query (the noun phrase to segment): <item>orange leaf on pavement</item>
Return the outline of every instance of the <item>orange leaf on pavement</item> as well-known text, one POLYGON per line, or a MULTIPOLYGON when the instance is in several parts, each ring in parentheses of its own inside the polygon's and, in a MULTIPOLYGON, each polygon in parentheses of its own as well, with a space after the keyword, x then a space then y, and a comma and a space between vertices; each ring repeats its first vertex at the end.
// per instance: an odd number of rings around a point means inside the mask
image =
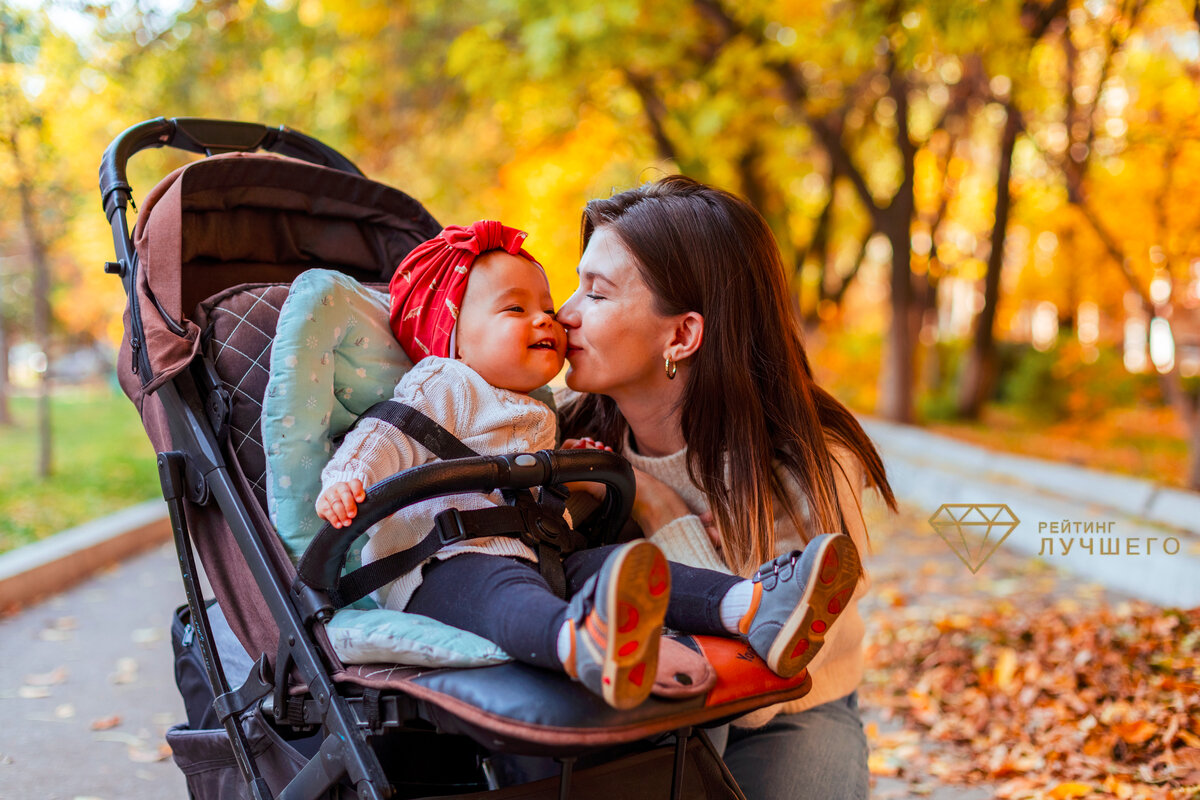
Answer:
POLYGON ((1144 720, 1139 720, 1134 722, 1117 724, 1113 728, 1119 737, 1130 744, 1142 744, 1154 736, 1158 729, 1154 724, 1144 720))
POLYGON ((109 716, 93 720, 90 726, 91 730, 100 731, 111 729, 121 724, 122 720, 122 716, 118 714, 114 714, 109 716))
POLYGON ((1072 798, 1079 798, 1085 796, 1093 791, 1093 787, 1088 784, 1077 782, 1067 782, 1059 784, 1052 789, 1048 796, 1054 800, 1068 800, 1072 798))

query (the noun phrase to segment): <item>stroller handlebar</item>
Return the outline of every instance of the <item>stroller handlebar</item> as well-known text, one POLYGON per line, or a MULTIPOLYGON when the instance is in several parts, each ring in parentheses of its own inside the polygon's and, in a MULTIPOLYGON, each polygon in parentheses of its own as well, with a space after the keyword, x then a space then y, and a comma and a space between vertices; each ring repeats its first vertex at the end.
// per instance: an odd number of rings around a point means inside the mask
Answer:
POLYGON ((129 158, 142 150, 163 146, 209 155, 228 152, 251 152, 262 149, 298 158, 312 163, 359 175, 363 175, 354 164, 335 150, 317 140, 284 126, 274 128, 255 123, 186 117, 172 118, 160 117, 131 126, 115 138, 104 152, 100 168, 100 188, 106 217, 110 220, 117 208, 124 208, 131 198, 132 190, 126 179, 126 168, 129 158))
POLYGON ((498 489, 521 489, 578 481, 599 482, 609 487, 605 499, 597 513, 596 531, 600 541, 614 542, 632 508, 636 487, 632 468, 624 458, 612 453, 596 450, 543 450, 533 454, 526 453, 476 457, 433 462, 406 470, 371 487, 351 524, 343 529, 324 525, 300 558, 297 568, 299 580, 318 591, 331 592, 336 589, 351 544, 372 526, 402 508, 424 500, 446 495, 478 492, 489 493, 498 489))

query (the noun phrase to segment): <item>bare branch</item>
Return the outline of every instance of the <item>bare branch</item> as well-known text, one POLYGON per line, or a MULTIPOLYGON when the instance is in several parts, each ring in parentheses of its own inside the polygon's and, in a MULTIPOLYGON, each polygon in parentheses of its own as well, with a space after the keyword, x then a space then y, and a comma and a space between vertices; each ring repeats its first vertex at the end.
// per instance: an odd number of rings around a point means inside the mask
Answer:
POLYGON ((650 76, 640 75, 629 69, 625 69, 624 74, 629 84, 639 96, 660 158, 678 162, 678 150, 666 132, 664 122, 669 112, 658 93, 650 76))
MULTIPOLYGON (((837 171, 849 179, 877 225, 881 223, 883 210, 875 199, 863 175, 854 163, 841 140, 839 131, 835 129, 828 118, 816 118, 807 110, 808 87, 791 63, 780 61, 768 65, 781 81, 784 97, 794 112, 798 114, 816 135, 837 171)), ((694 0, 694 5, 719 29, 727 41, 745 32, 744 27, 731 17, 718 0, 694 0)))

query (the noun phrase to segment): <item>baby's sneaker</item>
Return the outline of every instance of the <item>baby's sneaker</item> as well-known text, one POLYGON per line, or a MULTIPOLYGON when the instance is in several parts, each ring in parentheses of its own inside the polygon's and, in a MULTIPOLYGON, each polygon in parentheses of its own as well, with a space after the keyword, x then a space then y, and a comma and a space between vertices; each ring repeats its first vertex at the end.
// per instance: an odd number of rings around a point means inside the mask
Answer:
POLYGON ((667 560, 656 545, 644 539, 626 543, 611 553, 598 573, 588 580, 570 601, 567 612, 572 636, 570 654, 563 665, 566 673, 600 696, 611 706, 621 709, 633 708, 645 700, 653 688, 656 676, 661 631, 670 595, 670 574, 667 560))
POLYGON ((846 534, 822 534, 809 542, 803 551, 793 551, 764 564, 753 577, 753 593, 749 612, 743 617, 739 629, 747 638, 752 647, 775 673, 783 677, 792 677, 804 669, 821 648, 830 627, 849 603, 861 573, 860 559, 854 542, 846 534))

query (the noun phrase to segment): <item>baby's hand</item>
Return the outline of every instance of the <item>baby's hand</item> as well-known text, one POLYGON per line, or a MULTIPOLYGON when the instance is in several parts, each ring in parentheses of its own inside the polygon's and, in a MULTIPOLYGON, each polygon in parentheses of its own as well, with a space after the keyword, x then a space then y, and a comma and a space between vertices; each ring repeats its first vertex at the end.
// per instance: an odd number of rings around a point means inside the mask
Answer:
POLYGON ((357 512, 357 504, 365 500, 365 490, 361 480, 355 479, 347 482, 342 482, 331 485, 320 495, 316 502, 316 514, 336 528, 342 528, 350 525, 357 512))
POLYGON ((595 449, 613 452, 611 447, 598 440, 588 437, 577 439, 565 439, 562 445, 562 449, 595 449))

